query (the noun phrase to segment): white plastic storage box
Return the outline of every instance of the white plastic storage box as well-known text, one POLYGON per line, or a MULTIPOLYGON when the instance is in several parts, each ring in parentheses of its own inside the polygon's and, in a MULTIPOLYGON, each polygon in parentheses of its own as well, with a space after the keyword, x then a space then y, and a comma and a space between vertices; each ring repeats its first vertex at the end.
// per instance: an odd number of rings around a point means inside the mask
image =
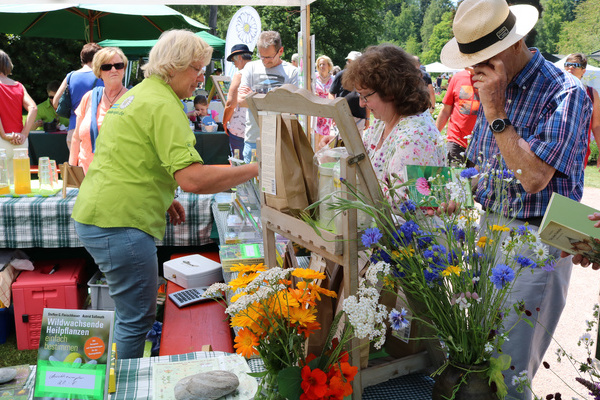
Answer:
POLYGON ((97 271, 88 282, 88 284, 90 291, 92 309, 101 310, 115 310, 115 304, 113 300, 109 294, 109 289, 107 284, 98 283, 102 277, 102 273, 99 271, 97 271))
POLYGON ((204 286, 208 286, 212 284, 223 280, 222 269, 221 264, 198 254, 190 255, 170 260, 163 263, 163 269, 164 277, 169 280, 184 288, 191 288, 204 286))

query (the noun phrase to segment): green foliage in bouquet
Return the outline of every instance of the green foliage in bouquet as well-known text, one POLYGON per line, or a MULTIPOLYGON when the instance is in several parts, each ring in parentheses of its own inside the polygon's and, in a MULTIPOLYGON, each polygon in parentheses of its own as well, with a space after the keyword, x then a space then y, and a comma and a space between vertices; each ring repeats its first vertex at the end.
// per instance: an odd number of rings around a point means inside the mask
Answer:
MULTIPOLYGON (((434 177, 416 182, 401 183, 396 175, 396 181, 381 184, 385 199, 375 204, 345 180, 345 188, 356 200, 350 200, 335 196, 330 207, 339 212, 354 209, 359 210, 373 217, 373 227, 366 230, 362 236, 362 242, 372 260, 358 291, 379 286, 396 294, 400 288, 408 300, 404 305, 412 311, 412 318, 429 327, 448 355, 448 361, 438 372, 449 363, 472 365, 489 363, 488 377, 497 384, 499 398, 504 398, 507 390, 500 370, 510 367, 510 359, 506 354, 497 359, 491 356, 500 350, 513 326, 503 326, 504 316, 513 311, 523 320, 532 325, 522 304, 508 304, 508 295, 519 276, 541 267, 550 274, 556 261, 548 257, 548 248, 541 243, 539 236, 526 224, 512 228, 500 222, 497 214, 489 214, 483 224, 479 226, 480 217, 484 212, 475 208, 464 208, 450 215, 442 213, 433 217, 430 204, 465 200, 464 186, 457 182, 439 183, 434 177), (424 198, 419 205, 408 199, 406 186, 415 184, 424 198)), ((491 172, 497 179, 495 210, 501 211, 503 215, 514 215, 510 204, 503 203, 506 193, 516 182, 512 173, 506 171, 491 172)), ((406 309, 394 310, 389 313, 388 319, 393 329, 401 329, 408 323, 406 309)), ((479 173, 472 168, 462 171, 460 179, 470 179, 479 173)))

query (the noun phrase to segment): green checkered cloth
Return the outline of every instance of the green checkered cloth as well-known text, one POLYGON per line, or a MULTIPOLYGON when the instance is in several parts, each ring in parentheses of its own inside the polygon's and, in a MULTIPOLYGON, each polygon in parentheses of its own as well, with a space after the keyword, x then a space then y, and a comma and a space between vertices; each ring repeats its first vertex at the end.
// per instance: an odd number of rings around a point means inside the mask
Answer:
MULTIPOLYGON (((60 194, 48 197, 0 197, 0 248, 26 248, 41 247, 46 248, 83 247, 76 234, 71 214, 79 189, 68 188, 66 198, 62 198, 60 194)), ((184 207, 186 215, 186 222, 177 226, 170 224, 166 214, 167 226, 165 237, 163 241, 156 241, 158 246, 199 246, 213 242, 210 237, 213 221, 210 204, 214 195, 199 195, 183 192, 177 199, 184 207)))

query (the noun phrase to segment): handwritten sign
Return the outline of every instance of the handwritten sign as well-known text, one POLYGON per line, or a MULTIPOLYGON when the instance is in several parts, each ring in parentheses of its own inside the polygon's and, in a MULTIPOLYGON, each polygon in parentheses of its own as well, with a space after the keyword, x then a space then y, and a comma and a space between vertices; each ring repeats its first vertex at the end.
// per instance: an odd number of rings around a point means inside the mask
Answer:
POLYGON ((45 379, 45 383, 47 387, 58 387, 63 388, 65 387, 77 389, 94 389, 96 383, 94 375, 69 372, 61 372, 47 371, 45 379))

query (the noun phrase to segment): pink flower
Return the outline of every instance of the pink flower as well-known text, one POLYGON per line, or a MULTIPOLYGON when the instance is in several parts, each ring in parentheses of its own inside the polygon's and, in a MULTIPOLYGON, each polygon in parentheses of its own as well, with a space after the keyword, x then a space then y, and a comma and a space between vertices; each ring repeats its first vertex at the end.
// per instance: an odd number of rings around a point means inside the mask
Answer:
POLYGON ((426 178, 421 177, 416 180, 416 188, 419 193, 425 196, 429 196, 431 192, 429 184, 426 178))

